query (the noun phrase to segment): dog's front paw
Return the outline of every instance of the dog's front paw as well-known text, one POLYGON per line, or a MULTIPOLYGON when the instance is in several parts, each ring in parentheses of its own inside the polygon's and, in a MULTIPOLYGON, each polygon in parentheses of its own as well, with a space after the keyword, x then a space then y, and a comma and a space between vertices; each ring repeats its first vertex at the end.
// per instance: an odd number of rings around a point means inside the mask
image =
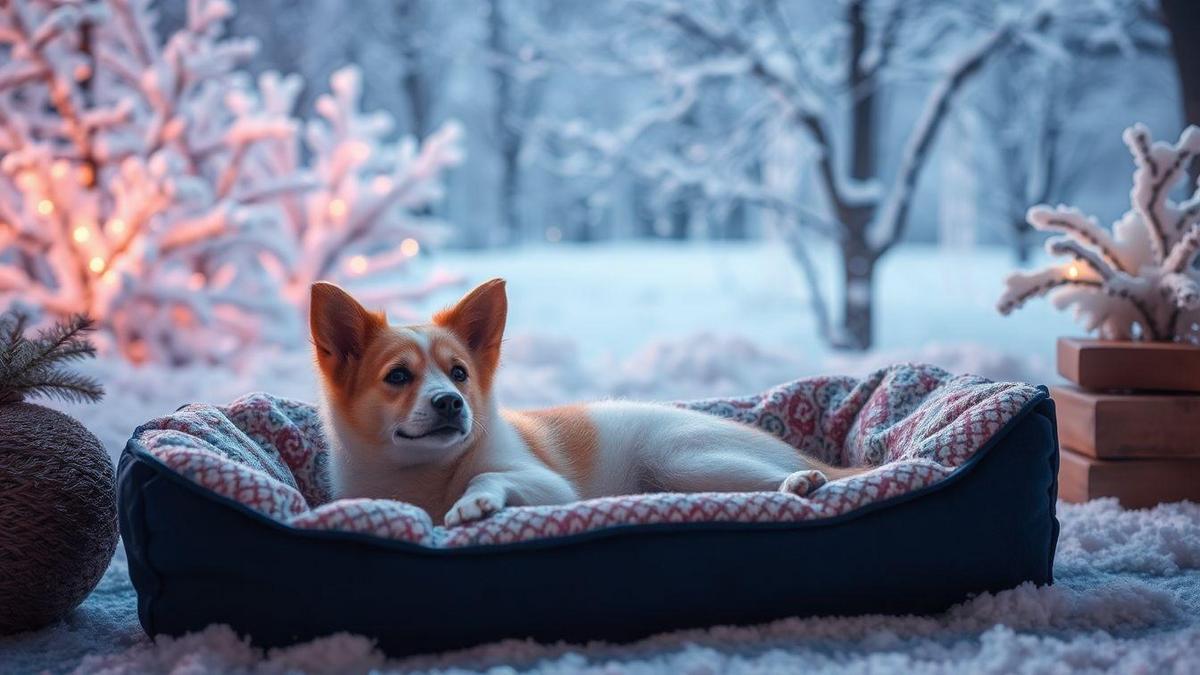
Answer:
POLYGON ((779 487, 780 492, 793 494, 799 496, 806 496, 820 487, 827 483, 827 478, 822 472, 815 470, 803 470, 790 474, 779 487))
POLYGON ((503 500, 496 495, 484 494, 466 495, 451 507, 444 520, 445 527, 453 527, 469 523, 486 518, 504 507, 503 500))

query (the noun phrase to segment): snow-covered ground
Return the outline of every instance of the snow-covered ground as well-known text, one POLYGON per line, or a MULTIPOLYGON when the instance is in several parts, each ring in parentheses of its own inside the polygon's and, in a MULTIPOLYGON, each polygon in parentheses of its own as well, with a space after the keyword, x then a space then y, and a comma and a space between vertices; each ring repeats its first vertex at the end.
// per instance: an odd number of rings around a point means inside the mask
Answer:
POLYGON ((1111 499, 1081 505, 1060 505, 1061 534, 1053 587, 1029 586, 974 597, 940 615, 787 619, 757 626, 713 628, 661 635, 633 644, 543 644, 513 640, 451 653, 389 662, 365 637, 341 634, 266 653, 245 643, 223 625, 177 639, 161 638, 153 644, 141 633, 123 552, 119 555, 98 589, 69 620, 41 632, 0 639, 0 672, 70 671, 93 674, 175 673, 193 675, 212 673, 299 673, 434 672, 658 674, 765 673, 1094 673, 1200 673, 1200 506, 1184 503, 1143 511, 1121 511, 1111 499))
MULTIPOLYGON (((441 255, 433 262, 465 274, 471 284, 497 275, 508 279, 510 311, 500 384, 502 401, 515 406, 612 396, 671 399, 747 393, 789 379, 830 372, 857 374, 894 361, 917 360, 1000 379, 1053 381, 1054 337, 1079 332, 1066 317, 1044 303, 1034 303, 1010 318, 999 316, 993 308, 1012 263, 1005 248, 960 252, 921 246, 900 248, 882 261, 878 279, 877 350, 859 356, 832 352, 818 339, 805 285, 789 254, 778 244, 757 242, 744 244, 632 244, 543 247, 441 255)), ((263 351, 240 373, 203 366, 169 370, 152 366, 133 368, 116 361, 100 361, 85 366, 106 384, 109 396, 98 406, 64 406, 98 434, 115 457, 136 424, 192 401, 225 402, 254 389, 313 401, 316 391, 308 352, 263 351)), ((833 251, 818 249, 816 257, 830 289, 834 278, 833 251)), ((455 300, 456 291, 447 291, 417 310, 428 313, 455 300)))
MULTIPOLYGON (((530 670, 548 673, 879 672, 1200 672, 1200 506, 1184 503, 1141 512, 1122 511, 1110 500, 1081 506, 1061 505, 1062 531, 1053 587, 1025 587, 971 599, 940 616, 789 619, 756 627, 720 628, 659 636, 634 645, 546 645, 512 641, 452 654, 389 662, 363 637, 340 635, 264 655, 220 625, 177 640, 148 641, 137 624, 134 597, 120 552, 99 588, 69 620, 42 632, 0 639, 0 671, 155 672, 364 672, 371 669, 512 672, 530 670)), ((997 378, 1053 382, 1054 337, 1078 332, 1068 318, 1037 302, 1011 318, 999 317, 992 307, 1010 263, 1005 250, 958 253, 931 248, 901 248, 884 262, 879 277, 878 350, 856 357, 831 352, 817 341, 804 287, 786 252, 766 243, 722 246, 622 245, 451 254, 436 260, 478 281, 497 275, 509 279, 510 317, 501 383, 502 397, 514 406, 609 395, 664 399, 750 392, 784 380, 825 372, 860 373, 895 360, 921 360, 997 378)), ((67 406, 117 453, 135 424, 191 401, 223 402, 255 388, 311 400, 315 391, 309 354, 298 351, 258 353, 247 370, 134 368, 104 359, 87 366, 107 384, 108 396, 99 406, 67 406)), ((455 299, 448 293, 432 301, 427 311, 455 299)))

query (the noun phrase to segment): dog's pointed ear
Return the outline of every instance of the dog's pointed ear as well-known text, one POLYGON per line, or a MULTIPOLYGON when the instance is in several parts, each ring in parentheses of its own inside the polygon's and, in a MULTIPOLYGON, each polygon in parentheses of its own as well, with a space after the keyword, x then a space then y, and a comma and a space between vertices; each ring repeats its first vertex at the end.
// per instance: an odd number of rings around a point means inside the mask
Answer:
POLYGON ((386 327, 386 319, 382 312, 371 312, 365 308, 347 292, 336 285, 328 282, 316 282, 311 287, 310 310, 310 332, 319 360, 323 363, 341 363, 350 359, 361 358, 371 337, 379 330, 386 327))
POLYGON ((457 304, 434 315, 434 323, 449 330, 459 337, 476 356, 481 366, 491 373, 499 363, 500 349, 507 316, 507 300, 504 279, 495 278, 481 284, 464 296, 457 304))

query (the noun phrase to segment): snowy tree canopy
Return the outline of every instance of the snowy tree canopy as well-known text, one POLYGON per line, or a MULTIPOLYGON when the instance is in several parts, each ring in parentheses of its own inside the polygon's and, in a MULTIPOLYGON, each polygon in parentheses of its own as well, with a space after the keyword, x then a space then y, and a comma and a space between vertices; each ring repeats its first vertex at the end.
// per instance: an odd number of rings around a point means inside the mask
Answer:
POLYGON ((1173 341, 1200 343, 1200 272, 1195 265, 1200 248, 1200 187, 1193 185, 1183 201, 1171 200, 1170 191, 1187 178, 1187 167, 1200 153, 1200 128, 1189 126, 1175 144, 1152 140, 1148 129, 1140 123, 1126 130, 1123 137, 1137 165, 1130 194, 1131 208, 1108 230, 1074 207, 1038 205, 1030 209, 1027 219, 1035 229, 1061 234, 1047 241, 1046 248, 1051 254, 1070 258, 1070 262, 1029 273, 1019 272, 1010 276, 997 308, 1006 315, 1033 297, 1048 295, 1057 308, 1073 308, 1083 326, 1107 339, 1173 341))
POLYGON ((543 140, 537 158, 563 175, 611 177, 634 172, 652 186, 652 198, 661 204, 683 201, 709 212, 744 204, 765 210, 805 271, 814 309, 825 338, 837 347, 860 350, 872 345, 874 280, 877 264, 907 233, 916 187, 951 109, 988 62, 1018 45, 1036 45, 1041 52, 1058 54, 1082 39, 1105 40, 1123 24, 1129 2, 1073 1, 934 3, 860 0, 814 7, 815 3, 627 0, 603 5, 579 25, 535 35, 543 53, 580 72, 639 82, 650 100, 616 126, 601 126, 588 117, 537 120, 534 133, 543 140), (882 93, 892 86, 910 91, 916 82, 921 101, 890 166, 884 164, 879 119, 884 115, 882 93), (805 246, 813 234, 835 241, 839 248, 840 313, 831 311, 805 246), (802 31, 815 12, 840 12, 842 20, 820 21, 820 31, 802 31))
POLYGON ((298 290, 317 278, 354 276, 399 266, 418 253, 427 228, 413 213, 441 197, 441 173, 461 160, 458 126, 448 124, 420 145, 414 138, 389 143, 390 116, 360 112, 358 76, 352 68, 334 74, 331 94, 318 101, 319 118, 304 124, 291 113, 299 78, 267 73, 255 83, 239 69, 255 51, 254 41, 227 37, 223 26, 234 10, 226 0, 188 0, 186 23, 171 35, 159 36, 151 0, 16 0, 0 4, 0 269, 0 300, 24 302, 54 315, 86 313, 97 318, 114 344, 133 361, 223 360, 258 340, 297 341, 298 290))

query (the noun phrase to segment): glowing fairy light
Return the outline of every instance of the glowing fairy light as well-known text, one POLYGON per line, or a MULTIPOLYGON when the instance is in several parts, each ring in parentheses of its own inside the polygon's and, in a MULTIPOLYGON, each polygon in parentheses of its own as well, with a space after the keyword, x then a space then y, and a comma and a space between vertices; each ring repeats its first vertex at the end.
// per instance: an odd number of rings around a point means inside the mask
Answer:
POLYGON ((1066 274, 1069 279, 1077 279, 1079 275, 1079 270, 1076 264, 1072 264, 1067 267, 1066 274))
POLYGON ((78 243, 86 243, 90 238, 90 231, 88 227, 82 225, 75 228, 72 235, 74 240, 78 243))
POLYGON ((52 164, 51 171, 51 175, 56 179, 60 179, 66 176, 70 168, 68 162, 64 160, 57 160, 52 164))
POLYGON ((348 209, 346 202, 340 198, 335 198, 330 201, 328 207, 329 215, 335 218, 342 218, 346 213, 348 209))
POLYGON ((117 273, 113 270, 109 270, 102 275, 102 281, 109 286, 113 286, 117 284, 119 277, 117 273))
POLYGON ((400 250, 403 255, 407 257, 413 257, 419 254, 420 250, 420 244, 415 238, 405 238, 400 245, 400 250))
POLYGON ((42 199, 37 204, 37 212, 41 215, 46 216, 51 215, 54 211, 54 204, 48 199, 42 199))
POLYGON ((111 218, 108 223, 107 228, 112 234, 119 235, 124 233, 126 229, 126 224, 124 220, 120 218, 111 218))
POLYGON ((351 144, 350 151, 353 157, 358 161, 365 161, 370 155, 371 150, 369 145, 364 142, 355 142, 351 144))
POLYGON ((103 271, 105 267, 105 260, 101 257, 97 256, 90 259, 88 266, 91 271, 95 273, 99 273, 103 271))
POLYGON ((368 261, 366 257, 361 255, 355 255, 349 259, 347 264, 350 272, 353 274, 358 275, 365 273, 368 267, 368 261))
POLYGON ((371 185, 373 190, 378 194, 385 194, 391 190, 393 186, 393 180, 388 176, 381 175, 372 179, 371 185))

